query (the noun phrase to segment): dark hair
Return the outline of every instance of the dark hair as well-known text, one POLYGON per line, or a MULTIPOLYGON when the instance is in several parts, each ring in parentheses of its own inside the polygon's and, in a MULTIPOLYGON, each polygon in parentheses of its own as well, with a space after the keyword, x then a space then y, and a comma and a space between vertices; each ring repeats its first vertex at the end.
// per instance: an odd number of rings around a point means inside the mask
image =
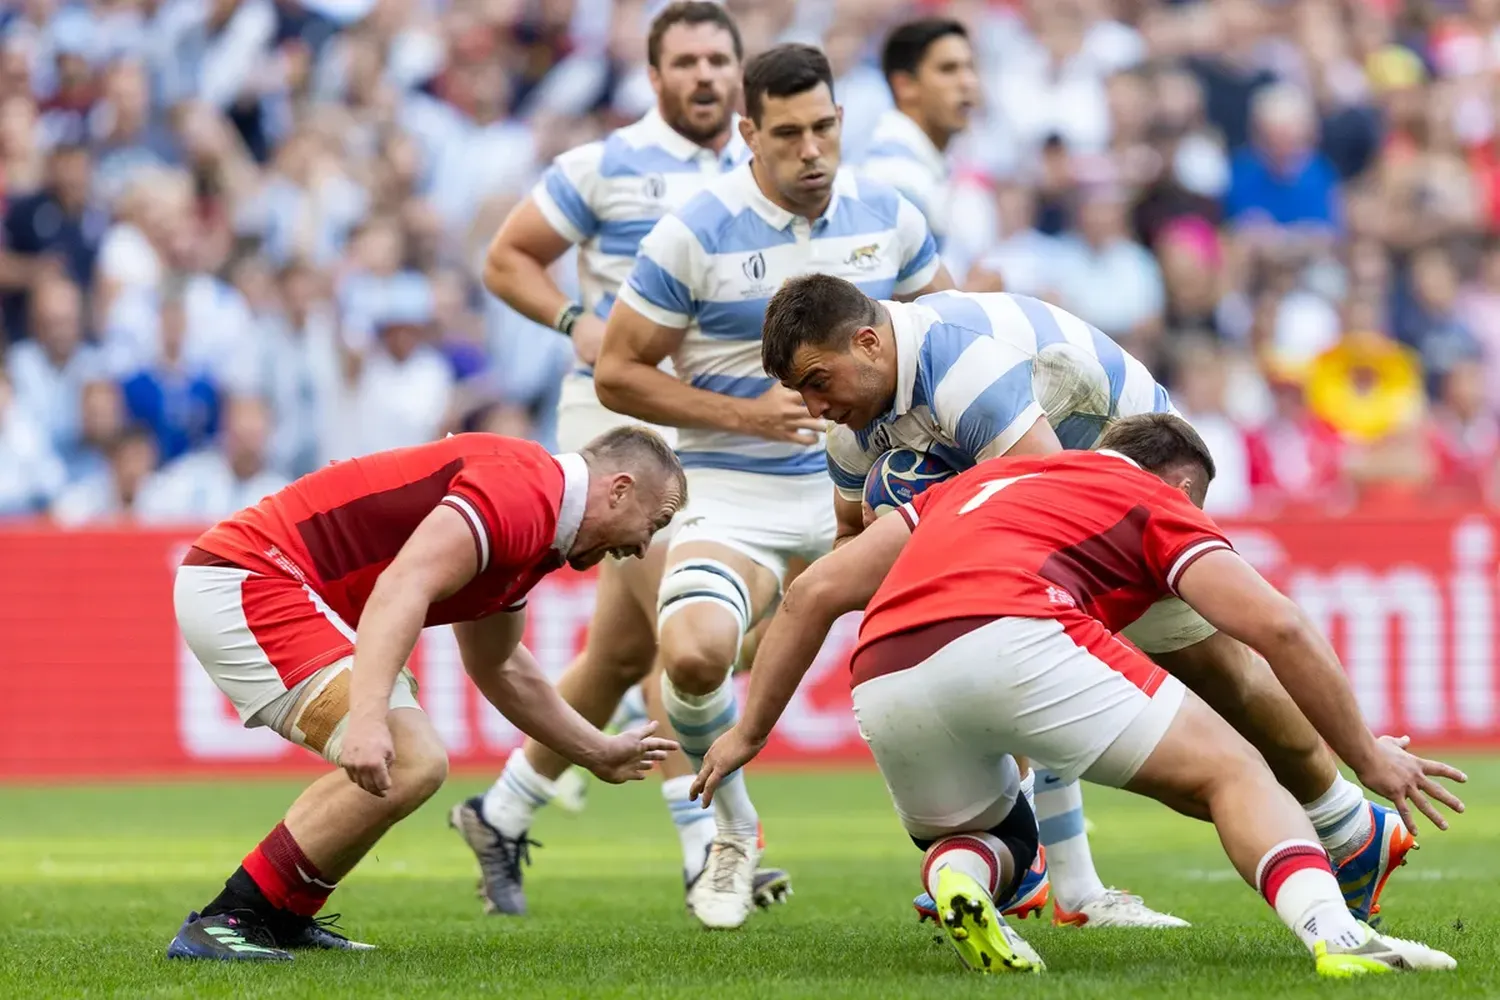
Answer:
POLYGON ((1205 471, 1204 491, 1216 474, 1216 466, 1205 442, 1187 421, 1171 413, 1151 412, 1120 418, 1107 427, 1095 449, 1115 451, 1137 462, 1143 468, 1158 475, 1186 465, 1197 465, 1205 471))
POLYGON ((660 11, 651 22, 647 43, 648 65, 659 69, 662 41, 667 31, 672 27, 679 24, 689 25, 712 24, 722 28, 730 34, 736 59, 743 60, 743 42, 737 24, 722 4, 711 0, 675 0, 660 11))
POLYGON ((592 439, 580 449, 580 454, 590 464, 618 471, 644 464, 654 466, 673 480, 685 505, 687 497, 687 486, 684 470, 676 453, 661 435, 647 427, 636 425, 626 425, 614 428, 592 439))
POLYGON ((968 32, 961 22, 949 18, 931 17, 903 23, 892 30, 886 39, 882 54, 882 71, 888 84, 896 73, 916 74, 930 47, 943 37, 956 36, 968 39, 968 32))
POLYGON ((845 346, 852 327, 872 326, 879 322, 881 313, 879 305, 852 282, 824 274, 807 274, 786 280, 769 302, 764 316, 762 334, 762 360, 765 371, 779 380, 787 381, 796 351, 805 344, 820 347, 845 346))
POLYGON ((758 126, 764 109, 765 97, 784 98, 807 92, 822 82, 833 94, 833 73, 826 55, 816 47, 798 43, 789 43, 776 46, 752 58, 744 70, 744 97, 748 117, 758 126))

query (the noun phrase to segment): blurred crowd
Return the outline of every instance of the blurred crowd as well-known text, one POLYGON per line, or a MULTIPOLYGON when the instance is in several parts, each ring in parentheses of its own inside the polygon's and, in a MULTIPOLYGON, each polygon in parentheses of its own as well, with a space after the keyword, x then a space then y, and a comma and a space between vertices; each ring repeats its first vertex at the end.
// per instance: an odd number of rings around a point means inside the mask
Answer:
MULTIPOLYGON (((661 3, 617 0, 11 0, 0 12, 0 516, 48 513, 59 522, 202 520, 222 516, 327 461, 479 427, 548 441, 570 344, 486 295, 479 283, 485 245, 554 154, 636 119, 654 103, 644 64, 646 23, 661 3)), ((945 257, 964 288, 1003 287, 1055 301, 1099 327, 1149 364, 1210 442, 1221 468, 1210 502, 1219 512, 1500 500, 1500 0, 949 0, 730 0, 751 54, 783 39, 821 43, 835 66, 848 163, 857 163, 891 97, 878 68, 882 37, 905 16, 941 12, 969 24, 983 84, 983 107, 951 152, 957 184, 945 257)))

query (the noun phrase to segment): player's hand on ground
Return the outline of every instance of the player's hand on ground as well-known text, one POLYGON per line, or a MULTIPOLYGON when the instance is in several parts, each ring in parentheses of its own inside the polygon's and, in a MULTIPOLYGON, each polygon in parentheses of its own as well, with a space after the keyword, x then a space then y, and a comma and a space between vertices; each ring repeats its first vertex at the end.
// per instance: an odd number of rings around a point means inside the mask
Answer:
POLYGON ((570 336, 576 357, 584 364, 592 367, 597 361, 604 337, 605 321, 587 311, 577 317, 570 336))
POLYGON ((711 806, 715 792, 722 781, 753 759, 764 748, 765 740, 752 740, 736 726, 719 737, 709 748, 690 791, 690 798, 696 800, 701 796, 704 809, 711 806))
POLYGON ((655 764, 665 759, 670 752, 679 749, 679 745, 673 740, 652 736, 659 725, 654 721, 603 739, 603 749, 589 768, 600 779, 614 784, 643 779, 655 764))
POLYGON ((1382 736, 1377 741, 1379 752, 1374 762, 1358 775, 1360 782, 1368 789, 1390 800, 1411 833, 1417 832, 1412 806, 1431 819, 1439 830, 1448 830, 1448 821, 1437 809, 1433 799, 1457 813, 1464 812, 1464 804, 1458 797, 1434 779, 1440 776, 1459 783, 1467 780, 1464 773, 1443 762, 1422 758, 1408 752, 1409 737, 1382 736))
POLYGON ((392 785, 390 768, 394 760, 394 747, 389 727, 384 718, 358 719, 351 716, 339 756, 339 762, 352 780, 367 792, 383 798, 392 785))
POLYGON ((814 442, 816 434, 824 430, 827 422, 810 416, 800 394, 776 383, 760 396, 746 402, 743 413, 745 433, 768 440, 810 444, 814 442))

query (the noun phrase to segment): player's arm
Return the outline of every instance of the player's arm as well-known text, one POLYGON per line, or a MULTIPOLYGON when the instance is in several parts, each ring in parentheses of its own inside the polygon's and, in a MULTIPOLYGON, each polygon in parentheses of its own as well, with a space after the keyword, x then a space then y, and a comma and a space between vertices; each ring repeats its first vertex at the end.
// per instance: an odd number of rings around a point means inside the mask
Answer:
POLYGON ((956 285, 940 259, 936 242, 920 210, 904 197, 899 200, 896 230, 896 244, 901 256, 901 263, 892 295, 896 301, 908 301, 927 294, 954 289, 956 285))
POLYGON ((488 247, 482 281, 489 292, 534 322, 557 329, 573 338, 576 354, 588 364, 595 360, 603 333, 603 321, 578 307, 557 285, 548 269, 574 245, 594 236, 601 224, 590 203, 590 180, 597 168, 597 153, 589 146, 563 155, 548 169, 534 191, 510 212, 488 247), (571 317, 572 306, 580 310, 571 317))
POLYGON ((864 484, 872 465, 872 459, 859 444, 857 436, 847 428, 837 425, 829 429, 826 439, 826 459, 829 476, 834 485, 834 510, 837 530, 833 547, 836 549, 861 533, 865 526, 864 484))
POLYGON ((1180 559, 1192 559, 1174 581, 1178 595, 1209 622, 1262 654, 1292 698, 1334 752, 1350 766, 1367 788, 1392 800, 1410 829, 1414 828, 1408 798, 1442 830, 1448 825, 1428 796, 1461 813, 1463 802, 1431 778, 1435 774, 1463 782, 1463 774, 1445 764, 1420 759, 1403 751, 1404 740, 1375 740, 1364 720, 1344 671, 1332 647, 1297 605, 1270 585, 1249 563, 1229 548, 1219 546, 1193 559, 1191 548, 1180 559))
POLYGON ((478 560, 473 531, 462 514, 442 505, 427 515, 378 577, 359 620, 349 695, 349 722, 339 761, 355 782, 371 793, 382 797, 391 785, 389 768, 394 758, 394 749, 386 718, 394 681, 411 654, 432 604, 456 593, 478 573, 478 560))
POLYGON ((583 766, 607 782, 617 783, 642 778, 652 765, 678 746, 675 742, 650 736, 657 727, 654 722, 614 737, 606 736, 575 711, 557 692, 531 654, 521 642, 525 620, 524 611, 495 614, 479 621, 455 624, 454 629, 465 670, 487 700, 523 732, 571 762, 583 766))
POLYGON ((760 643, 751 672, 750 688, 741 720, 710 747, 691 790, 694 797, 702 794, 707 807, 719 782, 757 756, 815 658, 835 621, 843 614, 862 609, 875 594, 912 534, 905 517, 884 517, 848 544, 816 560, 790 585, 760 643))

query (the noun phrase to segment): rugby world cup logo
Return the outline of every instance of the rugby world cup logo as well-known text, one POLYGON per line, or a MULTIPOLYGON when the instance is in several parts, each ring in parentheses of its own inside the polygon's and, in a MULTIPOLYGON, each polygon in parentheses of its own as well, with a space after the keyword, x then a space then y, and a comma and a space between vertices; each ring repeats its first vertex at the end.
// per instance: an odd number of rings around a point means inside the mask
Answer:
POLYGON ((766 265, 763 253, 757 252, 745 260, 741 266, 747 279, 757 284, 764 280, 766 273, 766 265))
POLYGON ((666 183, 664 177, 659 174, 649 174, 644 179, 644 194, 647 199, 654 202, 661 201, 666 195, 666 183))

